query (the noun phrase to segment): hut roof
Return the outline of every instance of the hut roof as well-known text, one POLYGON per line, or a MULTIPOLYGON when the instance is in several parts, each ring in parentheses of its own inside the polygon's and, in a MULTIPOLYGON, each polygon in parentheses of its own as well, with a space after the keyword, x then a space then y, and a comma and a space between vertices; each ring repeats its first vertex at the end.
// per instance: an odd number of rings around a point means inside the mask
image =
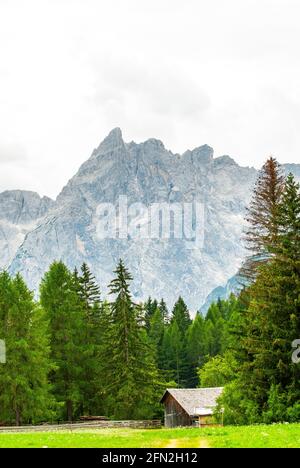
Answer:
POLYGON ((213 388, 182 389, 167 389, 161 401, 162 404, 169 393, 175 399, 189 416, 194 416, 207 415, 212 414, 212 410, 216 407, 218 397, 223 393, 223 387, 215 387, 213 388))

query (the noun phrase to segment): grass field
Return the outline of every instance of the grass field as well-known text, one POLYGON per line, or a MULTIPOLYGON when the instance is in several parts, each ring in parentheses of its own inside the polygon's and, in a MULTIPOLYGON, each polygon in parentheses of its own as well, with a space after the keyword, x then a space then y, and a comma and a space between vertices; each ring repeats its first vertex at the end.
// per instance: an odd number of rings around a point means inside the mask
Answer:
POLYGON ((201 429, 192 428, 144 430, 126 429, 113 429, 85 430, 73 432, 15 433, 0 433, 0 448, 39 448, 43 447, 56 448, 174 448, 290 448, 300 448, 300 424, 283 424, 282 425, 238 427, 232 427, 201 429))

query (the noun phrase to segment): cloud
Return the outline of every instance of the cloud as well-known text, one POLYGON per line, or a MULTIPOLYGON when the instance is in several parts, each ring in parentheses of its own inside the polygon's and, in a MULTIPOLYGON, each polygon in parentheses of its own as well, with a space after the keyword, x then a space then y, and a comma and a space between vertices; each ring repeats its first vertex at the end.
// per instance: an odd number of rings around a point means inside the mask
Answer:
POLYGON ((205 112, 206 112, 210 105, 210 100, 207 94, 202 90, 200 85, 189 76, 177 69, 176 65, 164 67, 161 63, 155 64, 136 63, 129 60, 125 62, 121 56, 112 60, 105 60, 100 64, 91 64, 95 74, 94 83, 94 93, 89 97, 90 101, 96 105, 108 105, 117 101, 122 106, 130 106, 130 102, 138 101, 141 107, 148 111, 170 117, 195 118, 205 112))
POLYGON ((298 24, 300 5, 298 0, 191 0, 154 0, 150 2, 114 0, 103 2, 96 0, 0 0, 0 190, 17 185, 54 197, 92 151, 113 127, 122 127, 125 140, 142 140, 152 137, 160 138, 172 151, 177 152, 207 143, 214 147, 216 155, 231 154, 240 164, 260 166, 271 151, 285 162, 299 162, 300 144, 297 133, 300 124, 299 103, 300 58, 298 50, 300 35, 298 24))
POLYGON ((13 164, 15 163, 22 164, 26 161, 28 157, 26 149, 21 145, 17 143, 5 143, 0 141, 0 165, 5 164, 13 164))

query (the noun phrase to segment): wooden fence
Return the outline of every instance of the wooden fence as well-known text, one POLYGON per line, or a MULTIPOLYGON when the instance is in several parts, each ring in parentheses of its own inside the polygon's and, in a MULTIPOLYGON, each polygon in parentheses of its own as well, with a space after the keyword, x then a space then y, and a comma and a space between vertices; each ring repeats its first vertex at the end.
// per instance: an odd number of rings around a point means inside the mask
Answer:
POLYGON ((10 426, 12 427, 4 426, 0 426, 0 433, 11 432, 40 432, 65 431, 72 431, 86 429, 94 429, 117 428, 142 429, 156 429, 161 428, 161 420, 146 420, 142 421, 138 420, 129 420, 127 421, 108 421, 82 422, 66 423, 53 425, 47 424, 36 426, 10 426))

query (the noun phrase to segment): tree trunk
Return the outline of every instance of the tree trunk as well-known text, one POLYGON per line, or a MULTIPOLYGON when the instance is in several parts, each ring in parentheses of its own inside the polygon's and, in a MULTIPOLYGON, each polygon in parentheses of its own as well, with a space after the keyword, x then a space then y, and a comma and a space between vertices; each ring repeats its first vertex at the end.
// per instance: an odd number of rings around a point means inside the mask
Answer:
POLYGON ((73 404, 71 400, 67 400, 66 404, 67 408, 67 418, 68 422, 72 422, 73 418, 73 404))
POLYGON ((18 408, 16 408, 15 413, 15 418, 16 426, 20 426, 21 424, 21 417, 20 412, 18 408))

